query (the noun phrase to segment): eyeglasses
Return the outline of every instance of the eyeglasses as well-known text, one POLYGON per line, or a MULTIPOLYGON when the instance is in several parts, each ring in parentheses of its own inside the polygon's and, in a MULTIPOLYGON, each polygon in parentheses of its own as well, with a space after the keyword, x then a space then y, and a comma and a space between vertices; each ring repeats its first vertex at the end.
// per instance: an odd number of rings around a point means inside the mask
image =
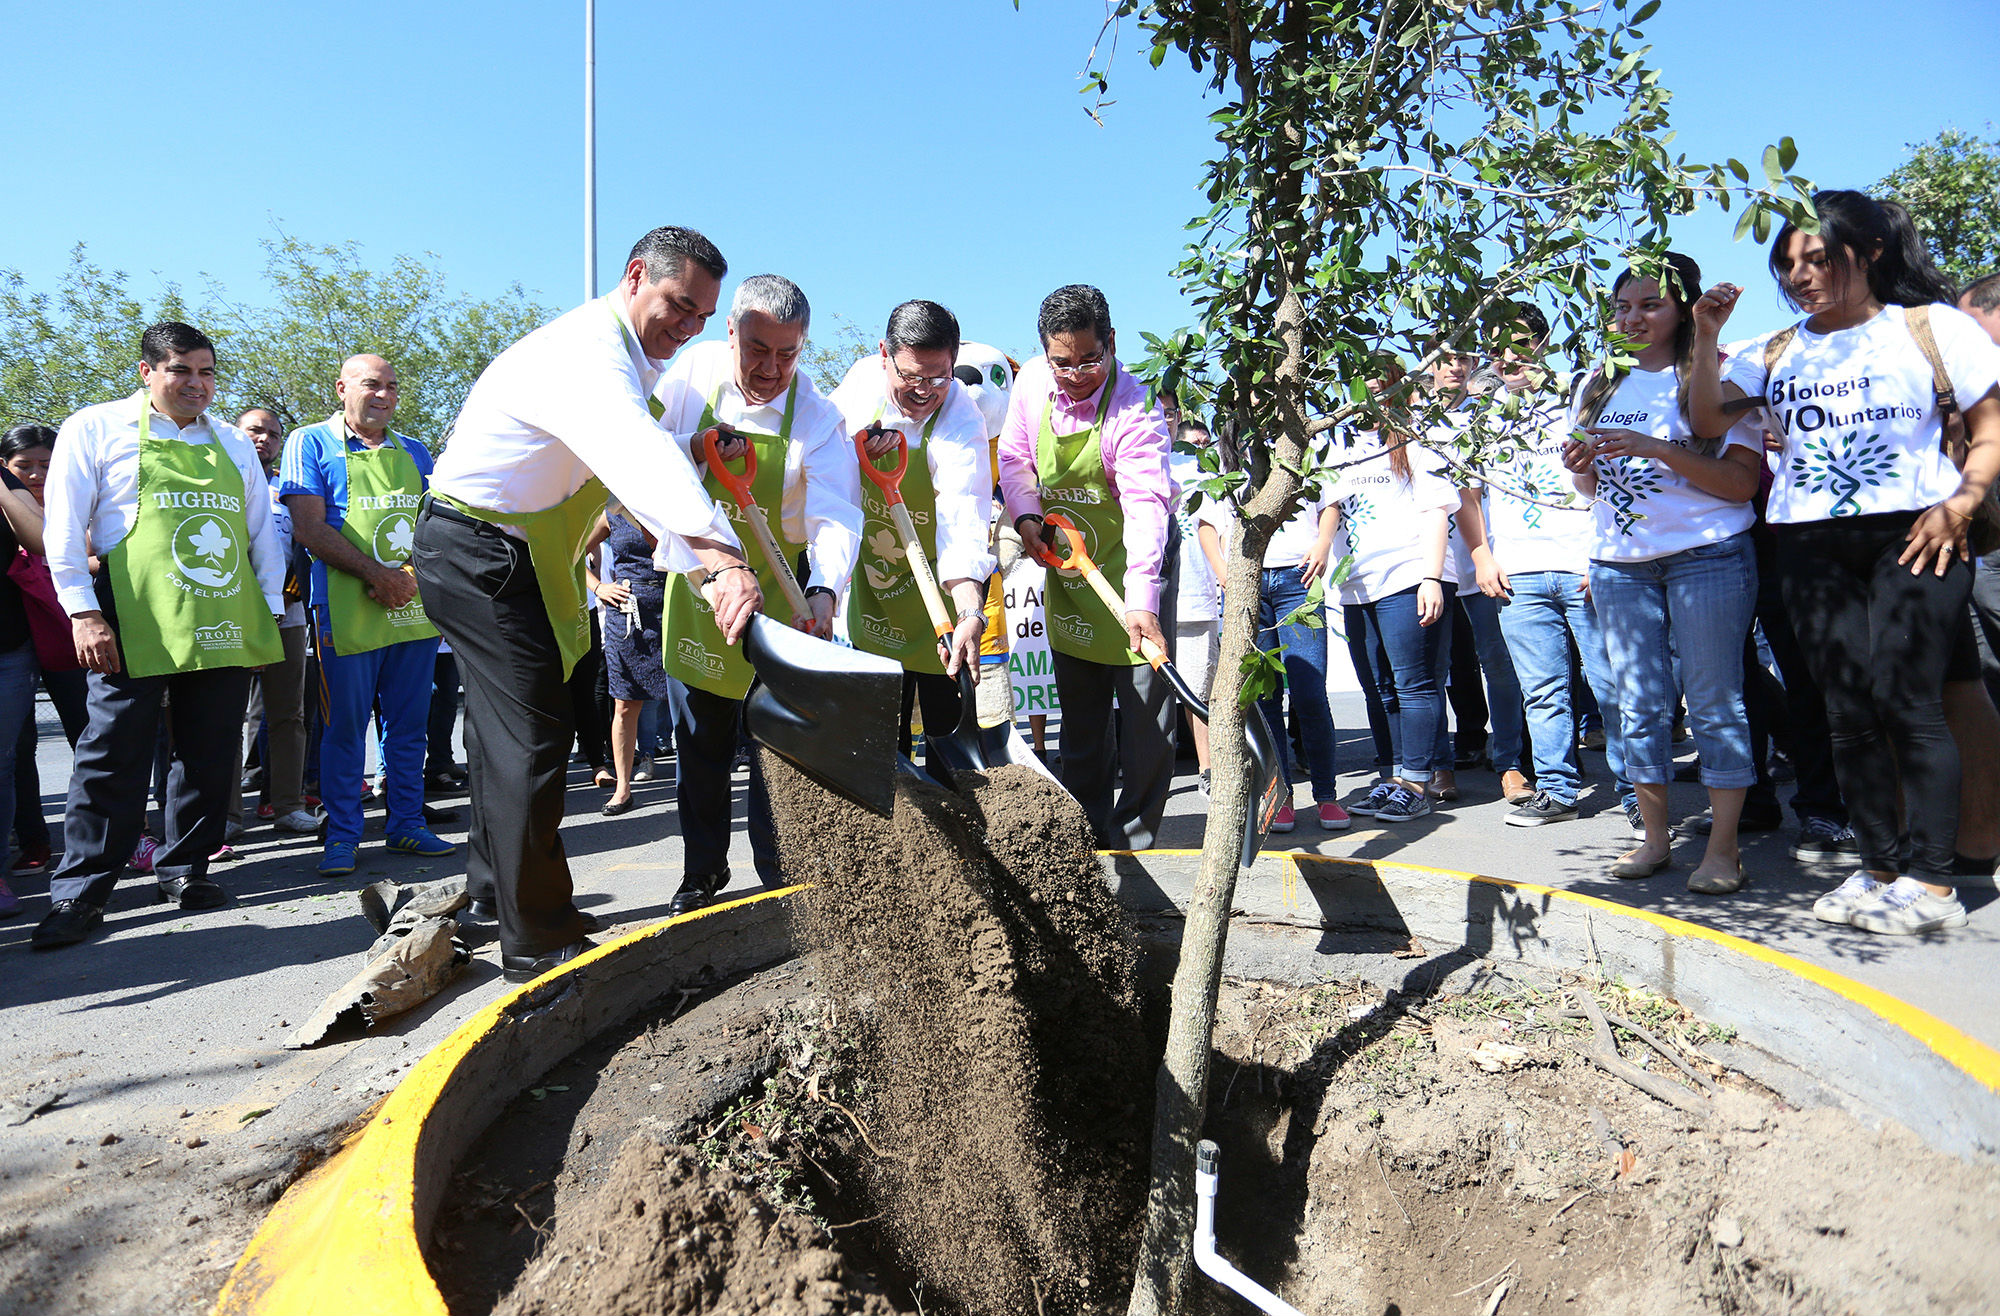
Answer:
POLYGON ((1106 363, 1106 358, 1102 353, 1073 366, 1050 365, 1051 373, 1058 377, 1073 379, 1085 378, 1100 371, 1106 363))
POLYGON ((921 387, 932 390, 942 389, 952 381, 953 376, 949 375, 937 377, 914 375, 906 372, 891 362, 894 372, 904 386, 912 388, 921 387))

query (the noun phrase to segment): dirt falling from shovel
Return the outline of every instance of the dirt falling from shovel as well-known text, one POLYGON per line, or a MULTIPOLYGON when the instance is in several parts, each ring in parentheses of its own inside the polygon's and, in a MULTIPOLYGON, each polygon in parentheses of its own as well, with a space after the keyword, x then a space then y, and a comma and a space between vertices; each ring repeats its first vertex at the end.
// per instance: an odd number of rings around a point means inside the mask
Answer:
POLYGON ((923 1293, 971 1314, 1120 1309, 1144 1193, 1144 1159, 1154 1063, 1143 1036, 1132 930, 1104 884, 1084 816, 1071 798, 1028 768, 1004 767, 984 776, 961 774, 959 793, 901 778, 893 820, 866 813, 767 753, 764 763, 787 873, 817 884, 800 902, 795 927, 829 989, 863 1031, 863 1083, 872 1096, 870 1137, 882 1154, 859 1170, 879 1246, 922 1280, 923 1293))

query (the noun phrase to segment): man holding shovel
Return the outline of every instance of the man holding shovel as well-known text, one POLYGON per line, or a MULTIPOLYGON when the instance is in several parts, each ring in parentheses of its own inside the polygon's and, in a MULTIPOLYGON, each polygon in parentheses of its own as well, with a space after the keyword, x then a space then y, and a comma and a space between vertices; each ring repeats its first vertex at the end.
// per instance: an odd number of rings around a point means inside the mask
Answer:
MULTIPOLYGON (((704 487, 734 522, 742 540, 761 539, 749 558, 763 597, 781 601, 780 618, 817 637, 829 638, 836 601, 847 587, 859 549, 861 518, 856 459, 840 413, 797 366, 809 326, 810 305, 796 285, 781 276, 761 275, 745 279, 733 296, 727 343, 700 343, 675 362, 656 387, 663 423, 703 472, 704 487), (713 430, 717 437, 712 449, 703 437, 713 430)), ((723 644, 705 599, 679 574, 668 584, 662 633, 663 664, 687 689, 676 727, 677 797, 685 850, 685 879, 669 905, 675 915, 709 904, 729 882, 730 777, 742 737, 742 707, 753 673, 741 651, 723 644)), ((771 813, 760 766, 752 757, 748 825, 755 869, 766 886, 782 886, 771 813)))
POLYGON ((1062 713, 1062 784, 1082 803, 1103 848, 1142 849, 1154 845, 1170 789, 1174 764, 1174 695, 1167 681, 1137 653, 1144 641, 1168 648, 1160 608, 1173 606, 1173 589, 1164 586, 1174 502, 1166 421, 1147 401, 1147 387, 1119 364, 1107 302, 1099 289, 1073 284, 1050 293, 1041 306, 1037 325, 1044 353, 1021 367, 999 443, 1000 481, 1006 506, 1028 552, 1040 560, 1049 546, 1041 520, 1045 507, 1063 512, 1083 533, 1089 551, 1129 610, 1114 619, 1085 581, 1051 573, 1046 606, 1053 665, 1062 713), (1111 713, 1114 696, 1121 712, 1116 745, 1111 713), (1121 766, 1124 781, 1113 803, 1121 766))
POLYGON ((875 468, 861 471, 862 554, 847 612, 849 637, 857 648, 898 660, 905 669, 903 751, 908 754, 911 693, 920 704, 926 732, 945 734, 961 719, 958 669, 968 664, 976 675, 986 622, 985 583, 996 567, 987 532, 993 482, 984 417, 954 372, 960 337, 959 323, 948 309, 932 301, 912 300, 892 310, 879 353, 856 363, 831 399, 841 412, 845 430, 861 447, 854 458, 875 468), (891 487, 904 503, 925 565, 949 596, 946 633, 939 635, 916 574, 917 562, 890 508, 891 487))
POLYGON ((670 566, 709 572, 716 625, 734 642, 763 601, 738 540, 682 449, 660 425, 650 394, 669 358, 701 330, 715 306, 726 264, 712 243, 692 230, 664 226, 639 239, 614 290, 536 330, 497 357, 474 384, 437 466, 416 535, 415 572, 428 615, 457 655, 463 685, 472 810, 468 880, 476 914, 492 907, 499 920, 503 972, 513 982, 533 979, 589 949, 594 922, 576 909, 561 838, 568 752, 574 733, 567 677, 590 643, 580 550, 612 493, 658 539, 670 566))

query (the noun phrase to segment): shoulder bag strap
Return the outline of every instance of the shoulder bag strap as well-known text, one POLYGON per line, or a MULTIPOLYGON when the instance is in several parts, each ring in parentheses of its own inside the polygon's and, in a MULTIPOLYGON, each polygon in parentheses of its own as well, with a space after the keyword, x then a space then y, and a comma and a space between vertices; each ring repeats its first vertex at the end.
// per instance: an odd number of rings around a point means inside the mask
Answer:
POLYGON ((1966 457, 1967 439, 1964 417, 1957 403, 1954 389, 1934 336, 1928 305, 1904 307, 1907 327, 1931 367, 1935 405, 1941 420, 1940 449, 1962 469, 1966 457))

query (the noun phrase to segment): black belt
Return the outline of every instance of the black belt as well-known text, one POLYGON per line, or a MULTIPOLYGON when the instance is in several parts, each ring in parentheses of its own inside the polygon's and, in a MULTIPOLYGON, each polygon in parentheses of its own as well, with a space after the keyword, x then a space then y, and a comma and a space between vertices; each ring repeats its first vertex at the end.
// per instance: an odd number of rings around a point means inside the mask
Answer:
POLYGON ((436 497, 426 498, 424 509, 427 513, 469 527, 477 532, 511 539, 496 525, 467 515, 436 497))

